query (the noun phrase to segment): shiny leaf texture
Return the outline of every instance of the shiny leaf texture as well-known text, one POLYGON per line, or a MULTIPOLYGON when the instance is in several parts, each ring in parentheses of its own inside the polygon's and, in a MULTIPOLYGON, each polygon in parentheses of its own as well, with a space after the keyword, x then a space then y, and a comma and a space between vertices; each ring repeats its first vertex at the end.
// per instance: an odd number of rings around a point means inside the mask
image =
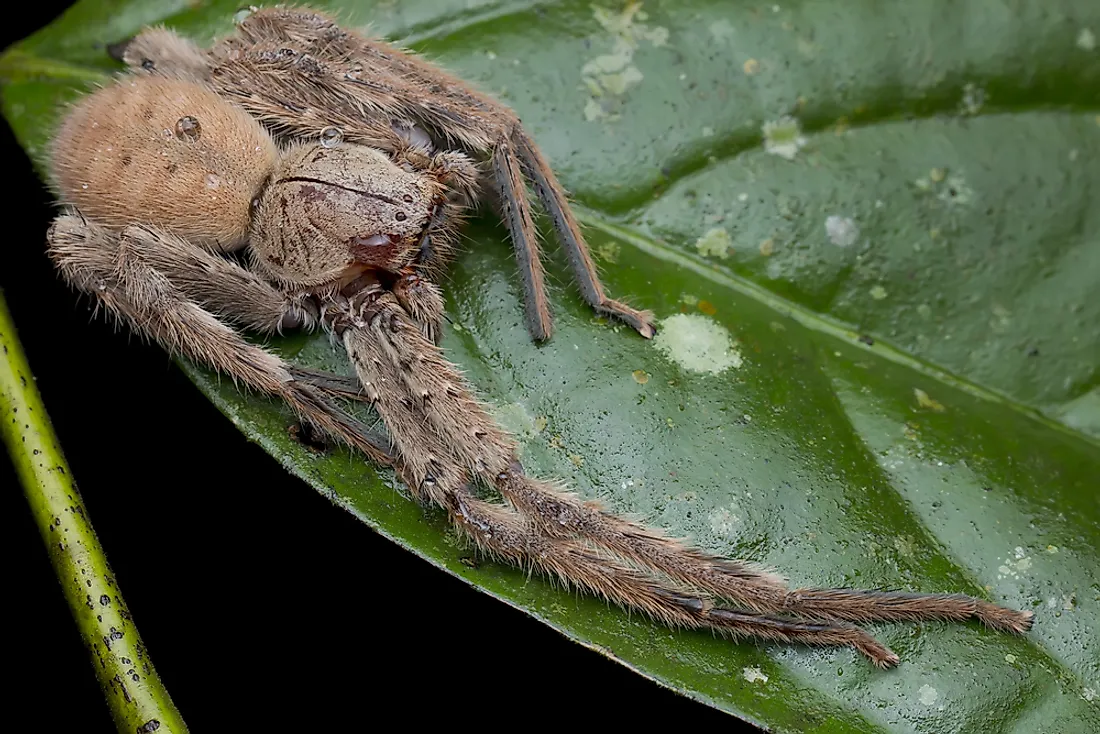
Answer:
MULTIPOLYGON (((196 383, 241 429, 297 474, 369 525, 435 564, 662 684, 776 731, 1080 732, 1100 729, 1100 212, 1100 6, 1093 0, 829 0, 814 2, 582 2, 393 1, 316 3, 432 57, 515 107, 575 195, 608 289, 658 313, 664 330, 653 343, 598 320, 579 302, 560 255, 550 261, 558 332, 548 345, 534 347, 524 331, 519 288, 504 232, 489 216, 476 221, 450 283, 446 349, 522 443, 526 466, 722 555, 752 559, 783 571, 794 583, 965 592, 1036 612, 1035 631, 1018 639, 968 625, 879 625, 873 631, 905 661, 896 671, 878 672, 849 651, 738 645, 700 633, 673 631, 493 563, 465 566, 469 553, 438 514, 421 512, 392 481, 345 452, 320 457, 287 438, 288 413, 191 367, 196 383)), ((116 69, 103 47, 161 20, 204 41, 231 29, 238 1, 86 0, 0 59, 4 113, 31 156, 40 157, 61 105, 116 69)), ((301 363, 348 371, 326 336, 289 336, 273 346, 301 363)))

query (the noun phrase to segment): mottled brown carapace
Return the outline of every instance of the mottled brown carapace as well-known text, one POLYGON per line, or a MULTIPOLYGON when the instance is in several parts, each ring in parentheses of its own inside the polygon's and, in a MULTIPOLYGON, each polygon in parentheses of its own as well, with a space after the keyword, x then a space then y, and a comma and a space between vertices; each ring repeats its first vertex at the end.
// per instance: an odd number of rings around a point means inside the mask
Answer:
POLYGON ((64 278, 111 312, 165 347, 230 376, 240 385, 285 400, 310 426, 395 469, 417 498, 445 508, 456 528, 494 558, 535 569, 671 624, 772 641, 852 646, 883 668, 899 659, 853 622, 978 619, 994 629, 1019 633, 1029 628, 1032 616, 962 595, 827 589, 789 589, 780 578, 744 562, 717 558, 583 501, 554 483, 528 476, 517 460, 515 442, 491 420, 462 377, 436 346, 443 314, 443 295, 434 283, 452 257, 462 213, 490 192, 512 237, 525 293, 528 328, 535 339, 547 339, 552 331, 528 186, 532 188, 573 268, 581 294, 597 312, 629 323, 644 337, 652 336, 651 315, 606 297, 563 189, 512 111, 438 68, 383 42, 347 31, 323 15, 299 8, 253 11, 232 36, 205 50, 165 29, 149 29, 118 50, 132 71, 72 107, 53 143, 51 172, 66 209, 49 229, 49 252, 64 278), (270 334, 288 328, 326 328, 345 346, 355 378, 302 369, 241 338, 235 326, 270 334), (370 403, 384 422, 385 435, 366 427, 340 407, 347 400, 370 403), (249 255, 247 268, 223 253, 242 249, 249 255), (488 501, 478 487, 493 488, 502 501, 488 501))

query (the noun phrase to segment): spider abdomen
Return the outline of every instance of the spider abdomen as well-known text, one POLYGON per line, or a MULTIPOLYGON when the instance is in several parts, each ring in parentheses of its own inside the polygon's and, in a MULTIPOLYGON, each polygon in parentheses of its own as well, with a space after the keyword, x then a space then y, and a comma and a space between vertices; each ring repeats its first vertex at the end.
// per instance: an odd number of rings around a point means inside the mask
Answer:
POLYGON ((152 225, 212 249, 233 250, 247 243, 251 204, 273 168, 279 153, 274 142, 254 118, 201 84, 155 76, 127 77, 82 99, 67 115, 55 139, 51 153, 51 175, 62 199, 106 227, 120 229, 132 223, 152 225))

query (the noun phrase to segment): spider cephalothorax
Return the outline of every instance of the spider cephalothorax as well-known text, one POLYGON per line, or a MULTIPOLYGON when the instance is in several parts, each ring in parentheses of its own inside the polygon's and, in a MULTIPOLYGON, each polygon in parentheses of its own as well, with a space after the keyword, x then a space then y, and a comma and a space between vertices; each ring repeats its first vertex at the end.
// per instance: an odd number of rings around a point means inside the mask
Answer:
POLYGON ((710 556, 524 473, 511 437, 498 428, 436 345, 443 312, 442 294, 433 283, 453 251, 458 215, 490 189, 512 237, 525 291, 528 327, 536 340, 550 337, 551 325, 527 185, 531 184, 572 264, 582 296, 597 312, 620 319, 647 337, 653 335, 651 316, 605 296, 568 201, 543 156, 509 109, 422 60, 342 28, 322 15, 298 8, 255 11, 241 22, 235 35, 204 51, 163 28, 146 31, 120 50, 133 72, 75 105, 61 127, 53 149, 52 172, 61 200, 73 208, 56 218, 48 237, 51 256, 64 277, 135 329, 252 389, 283 399, 310 425, 395 469, 416 497, 444 508, 457 528, 491 556, 540 570, 671 624, 777 641, 852 646, 884 668, 899 658, 852 622, 977 618, 997 630, 1023 632, 1032 616, 967 596, 832 589, 789 589, 780 578, 746 563, 710 556), (343 343, 356 376, 350 378, 296 367, 239 336, 229 322, 262 332, 319 324, 343 343), (343 411, 341 400, 367 401, 377 411, 389 434, 381 436, 343 411), (249 270, 221 254, 243 247, 251 254, 249 270), (488 502, 477 486, 493 488, 503 502, 488 502))

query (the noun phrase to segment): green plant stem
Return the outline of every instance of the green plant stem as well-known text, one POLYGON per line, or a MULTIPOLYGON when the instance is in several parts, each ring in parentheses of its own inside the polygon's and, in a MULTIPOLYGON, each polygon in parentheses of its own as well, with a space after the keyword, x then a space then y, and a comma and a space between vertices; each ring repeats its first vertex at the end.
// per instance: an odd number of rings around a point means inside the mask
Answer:
POLYGON ((92 662, 118 731, 128 734, 150 732, 178 734, 188 729, 155 671, 96 536, 59 445, 17 336, 6 302, 0 292, 0 430, 22 484, 28 502, 75 621, 92 658, 92 662))

